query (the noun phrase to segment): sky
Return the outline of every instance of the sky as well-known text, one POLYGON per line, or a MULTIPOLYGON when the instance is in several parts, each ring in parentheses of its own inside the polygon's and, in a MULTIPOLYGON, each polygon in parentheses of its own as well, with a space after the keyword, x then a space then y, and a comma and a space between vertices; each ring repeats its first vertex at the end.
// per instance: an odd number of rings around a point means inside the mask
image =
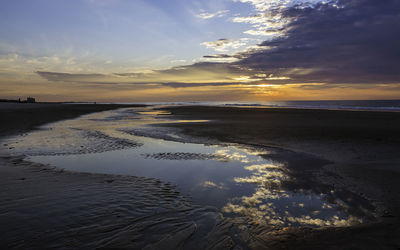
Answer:
POLYGON ((246 101, 305 100, 400 99, 400 3, 396 0, 213 0, 0 0, 0 98, 13 99, 34 96, 40 101, 157 102, 196 101, 246 101))

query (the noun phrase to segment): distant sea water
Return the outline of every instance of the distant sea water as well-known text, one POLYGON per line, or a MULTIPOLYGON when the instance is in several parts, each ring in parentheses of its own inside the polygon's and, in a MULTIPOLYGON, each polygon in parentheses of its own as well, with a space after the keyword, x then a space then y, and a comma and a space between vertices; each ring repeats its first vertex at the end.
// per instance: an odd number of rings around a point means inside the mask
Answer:
POLYGON ((256 102, 252 101, 234 102, 160 102, 148 103, 146 104, 169 105, 196 105, 219 106, 245 107, 264 108, 288 108, 311 109, 318 109, 341 110, 354 110, 377 111, 387 111, 400 112, 400 100, 343 100, 327 101, 323 101, 272 101, 256 102))

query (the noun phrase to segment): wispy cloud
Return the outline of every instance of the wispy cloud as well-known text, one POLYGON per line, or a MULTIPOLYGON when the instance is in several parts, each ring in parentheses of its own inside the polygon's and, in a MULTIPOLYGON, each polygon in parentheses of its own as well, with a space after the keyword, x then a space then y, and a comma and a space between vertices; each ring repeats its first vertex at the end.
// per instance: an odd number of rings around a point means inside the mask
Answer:
POLYGON ((88 82, 93 79, 102 79, 106 78, 106 74, 78 74, 54 72, 40 71, 36 71, 37 74, 47 80, 52 81, 59 81, 80 82, 88 82))
POLYGON ((214 55, 207 55, 203 56, 203 60, 205 61, 214 62, 224 62, 228 63, 236 61, 240 59, 234 55, 222 54, 218 54, 214 55))
POLYGON ((176 63, 180 63, 181 64, 186 62, 186 60, 184 59, 178 59, 174 60, 171 60, 171 63, 175 64, 176 63))
POLYGON ((223 38, 216 41, 212 41, 206 42, 201 43, 201 45, 205 46, 218 52, 226 52, 230 50, 231 49, 237 49, 247 45, 248 43, 251 39, 247 38, 243 38, 236 40, 234 40, 223 38))
POLYGON ((304 7, 312 6, 313 2, 322 2, 319 0, 234 0, 235 2, 239 2, 251 4, 253 6, 257 13, 251 16, 237 17, 233 18, 232 21, 238 23, 246 23, 251 24, 252 28, 243 33, 256 36, 268 36, 271 38, 284 35, 286 30, 286 26, 293 20, 291 17, 283 15, 284 10, 294 6, 300 5, 304 7))
POLYGON ((63 72, 36 71, 37 75, 51 82, 62 82, 110 84, 147 84, 151 85, 158 84, 168 86, 176 86, 180 83, 188 87, 192 84, 202 83, 207 85, 214 86, 219 84, 234 83, 236 78, 243 74, 242 70, 236 66, 230 64, 224 63, 203 62, 190 65, 178 66, 163 70, 155 70, 143 73, 125 73, 101 74, 97 73, 79 74, 63 72))
POLYGON ((209 19, 217 17, 222 17, 226 15, 228 12, 229 14, 229 10, 221 10, 216 12, 210 13, 212 12, 206 12, 203 10, 202 9, 201 13, 200 13, 195 16, 201 19, 209 19))

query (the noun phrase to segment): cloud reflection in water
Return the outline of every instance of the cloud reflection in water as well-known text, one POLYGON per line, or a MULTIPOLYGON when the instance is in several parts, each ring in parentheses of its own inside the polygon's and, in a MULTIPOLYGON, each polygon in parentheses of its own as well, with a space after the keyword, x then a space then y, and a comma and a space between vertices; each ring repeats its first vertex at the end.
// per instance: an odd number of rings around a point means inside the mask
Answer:
POLYGON ((234 178, 235 182, 240 183, 249 183, 257 185, 255 192, 251 195, 233 199, 222 208, 223 212, 238 214, 250 218, 258 223, 279 226, 296 226, 303 225, 319 227, 326 226, 347 226, 355 224, 362 223, 364 220, 353 215, 346 215, 340 208, 340 200, 336 201, 337 204, 329 204, 325 199, 325 194, 317 194, 304 190, 291 191, 284 188, 282 183, 286 181, 293 181, 288 174, 288 169, 282 164, 263 164, 246 166, 245 169, 251 171, 251 176, 234 178))

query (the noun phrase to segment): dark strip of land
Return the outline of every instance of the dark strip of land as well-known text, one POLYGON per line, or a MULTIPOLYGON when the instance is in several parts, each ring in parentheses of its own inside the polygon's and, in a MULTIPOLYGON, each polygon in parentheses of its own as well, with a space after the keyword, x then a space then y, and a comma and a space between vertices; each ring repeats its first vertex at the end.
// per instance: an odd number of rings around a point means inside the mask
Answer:
POLYGON ((140 107, 145 105, 100 104, 73 104, 51 103, 0 103, 0 136, 11 135, 29 131, 41 125, 48 123, 77 117, 81 115, 120 108, 135 107, 140 107))

